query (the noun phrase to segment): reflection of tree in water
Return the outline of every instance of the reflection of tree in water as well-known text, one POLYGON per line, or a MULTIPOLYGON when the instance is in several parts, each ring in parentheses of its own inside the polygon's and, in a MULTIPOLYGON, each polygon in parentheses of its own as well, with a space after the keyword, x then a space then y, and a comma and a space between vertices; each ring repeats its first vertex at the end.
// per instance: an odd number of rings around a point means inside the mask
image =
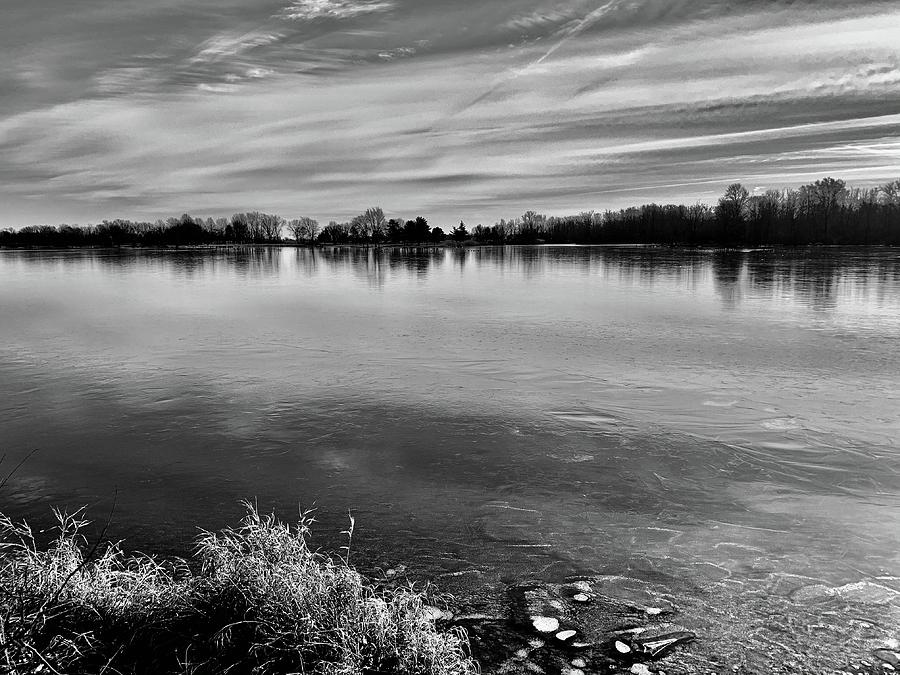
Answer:
POLYGON ((708 262, 705 254, 692 250, 673 249, 654 247, 604 247, 593 249, 585 263, 592 268, 600 268, 604 277, 615 277, 619 283, 637 287, 642 286, 651 287, 658 283, 676 284, 690 288, 695 288, 703 278, 708 262))
POLYGON ((540 248, 545 266, 555 269, 560 269, 567 273, 576 272, 587 276, 592 269, 600 265, 602 261, 601 249, 589 247, 549 246, 540 248))
POLYGON ((546 262, 548 249, 525 246, 487 246, 476 249, 472 259, 479 265, 490 265, 496 269, 519 273, 528 279, 542 273, 546 262))
POLYGON ((868 284, 875 289, 874 293, 879 305, 885 305, 889 301, 895 303, 899 302, 896 295, 892 290, 900 286, 900 254, 894 253, 891 259, 885 261, 869 274, 866 277, 868 284))
POLYGON ((355 276, 366 281, 369 286, 374 288, 383 289, 387 276, 387 267, 384 263, 382 250, 373 248, 366 247, 349 249, 349 263, 355 276))
MULTIPOLYGON (((337 246, 294 250, 299 268, 310 277, 321 266, 365 280, 370 286, 382 288, 389 274, 405 273, 422 280, 450 259, 461 274, 471 267, 489 266, 531 279, 547 274, 548 268, 600 275, 629 285, 649 287, 659 284, 693 290, 706 281, 711 272, 715 291, 726 307, 734 308, 748 296, 793 298, 816 311, 832 311, 840 302, 871 301, 883 306, 894 301, 883 296, 900 283, 900 256, 891 250, 872 249, 856 252, 846 249, 772 249, 744 252, 732 250, 717 251, 656 247, 572 247, 486 246, 470 248, 452 248, 405 246, 378 248, 337 246)), ((199 275, 223 265, 234 266, 239 274, 259 276, 279 273, 280 248, 235 248, 226 253, 203 251, 158 254, 154 264, 177 267, 180 274, 199 275)), ((106 258, 104 264, 121 264, 106 258)))
POLYGON ((419 279, 425 279, 433 268, 437 268, 444 262, 445 256, 444 250, 433 247, 403 246, 401 247, 389 247, 382 250, 381 254, 387 262, 389 270, 393 273, 405 273, 419 279))
POLYGON ((230 277, 263 278, 289 273, 311 277, 324 274, 359 277, 372 287, 383 288, 389 276, 404 275, 422 280, 450 260, 460 274, 471 272, 471 268, 490 267, 528 280, 553 273, 592 275, 624 286, 651 287, 656 284, 688 290, 707 282, 711 272, 714 289, 726 307, 735 307, 748 297, 793 301, 814 311, 829 312, 841 305, 866 303, 875 307, 897 307, 897 300, 892 291, 900 284, 900 255, 893 249, 843 249, 837 248, 771 249, 745 252, 649 247, 484 246, 471 248, 446 248, 430 246, 394 246, 381 248, 342 246, 300 248, 240 246, 233 247, 168 250, 125 249, 116 251, 80 250, 43 258, 35 263, 60 271, 73 264, 124 271, 136 265, 148 271, 186 280, 230 277))
POLYGON ((383 287, 385 280, 386 270, 379 250, 368 247, 334 246, 326 246, 316 250, 314 254, 316 266, 321 265, 326 268, 328 272, 336 276, 343 276, 349 271, 353 276, 365 280, 370 286, 383 287))
POLYGON ((608 266, 617 268, 619 280, 635 286, 653 286, 661 270, 659 264, 661 259, 668 264, 672 263, 661 257, 661 252, 655 249, 639 248, 625 248, 604 250, 604 260, 608 266))
POLYGON ((853 276, 849 260, 842 260, 826 252, 824 255, 814 251, 807 251, 805 255, 798 257, 793 251, 786 254, 782 252, 754 253, 748 265, 748 284, 755 294, 768 298, 773 296, 790 297, 797 299, 803 305, 818 311, 829 311, 836 308, 839 288, 843 276, 848 273, 853 276))
POLYGON ((317 258, 317 264, 321 264, 332 272, 338 272, 347 265, 349 249, 344 247, 338 247, 326 246, 317 250, 316 254, 317 258))
POLYGON ((499 269, 504 268, 507 258, 515 254, 516 248, 512 247, 498 246, 481 246, 473 249, 472 258, 476 267, 489 266, 499 269))
POLYGON ((390 274, 405 273, 418 278, 424 278, 435 268, 444 262, 445 250, 432 247, 405 246, 401 247, 366 247, 344 246, 327 246, 315 250, 316 262, 326 266, 330 272, 349 273, 356 277, 363 279, 370 285, 376 287, 383 287, 390 274))
POLYGON ((790 249, 753 252, 748 255, 747 273, 747 286, 755 295, 766 298, 778 297, 790 298, 816 312, 832 312, 841 304, 868 303, 883 306, 890 300, 884 294, 897 286, 900 275, 900 257, 890 251, 822 249, 790 249))
POLYGON ((318 263, 320 255, 319 251, 313 247, 296 247, 294 251, 295 266, 305 277, 310 278, 314 277, 318 269, 318 263))
POLYGON ((114 251, 90 250, 77 252, 58 259, 61 264, 68 262, 83 265, 89 261, 93 265, 117 271, 124 271, 132 268, 136 263, 146 269, 170 275, 178 279, 189 281, 217 270, 221 262, 211 257, 208 251, 193 250, 189 249, 167 251, 132 249, 114 251))
MULTIPOLYGON (((190 281, 217 272, 220 268, 228 266, 226 262, 219 258, 210 256, 206 252, 198 250, 179 250, 172 252, 166 252, 161 255, 155 251, 153 255, 154 263, 159 262, 162 268, 172 272, 175 277, 190 281)), ((119 257, 120 264, 127 260, 119 257)))
POLYGON ((847 271, 842 263, 832 256, 824 256, 806 257, 793 261, 791 266, 794 294, 805 305, 816 311, 833 311, 837 305, 837 298, 842 275, 847 271))
POLYGON ((711 263, 714 286, 725 307, 729 309, 735 308, 740 302, 743 296, 741 286, 741 275, 745 265, 744 254, 740 252, 724 250, 714 253, 711 263))
POLYGON ((239 246, 223 248, 196 248, 157 250, 125 249, 114 251, 82 251, 62 259, 83 265, 87 259, 105 268, 130 269, 136 264, 152 271, 188 281, 220 275, 259 278, 278 275, 281 270, 281 260, 285 250, 280 247, 239 246))
POLYGON ((780 292, 785 288, 784 279, 785 267, 782 256, 772 251, 754 251, 747 254, 746 258, 747 282, 749 289, 757 296, 769 297, 780 292))
POLYGON ((251 246, 229 249, 225 254, 237 274, 243 277, 257 279, 276 275, 280 273, 282 251, 281 247, 256 247, 251 246))
POLYGON ((522 272, 526 279, 532 279, 539 275, 543 275, 547 260, 546 255, 547 249, 539 249, 527 247, 517 249, 519 266, 518 269, 522 272))
POLYGON ((154 261, 158 261, 164 271, 171 272, 175 277, 189 281, 206 277, 212 274, 228 274, 231 266, 227 253, 210 255, 210 252, 200 249, 188 249, 172 251, 153 251, 154 261))
POLYGON ((459 247, 461 248, 453 248, 449 249, 449 254, 455 269, 457 269, 461 275, 464 272, 468 253, 468 249, 459 247))
POLYGON ((703 278, 708 262, 707 254, 692 250, 651 247, 595 247, 543 246, 539 247, 517 246, 499 247, 487 246, 471 249, 469 259, 479 266, 487 264, 528 278, 544 275, 548 268, 559 268, 567 273, 598 274, 603 278, 612 278, 621 283, 636 286, 651 285, 659 281, 675 282, 695 288, 703 278))
POLYGON ((405 253, 403 260, 407 270, 410 274, 414 274, 417 278, 424 279, 428 274, 431 269, 437 269, 441 267, 445 261, 445 254, 444 250, 431 247, 415 247, 402 249, 405 253))

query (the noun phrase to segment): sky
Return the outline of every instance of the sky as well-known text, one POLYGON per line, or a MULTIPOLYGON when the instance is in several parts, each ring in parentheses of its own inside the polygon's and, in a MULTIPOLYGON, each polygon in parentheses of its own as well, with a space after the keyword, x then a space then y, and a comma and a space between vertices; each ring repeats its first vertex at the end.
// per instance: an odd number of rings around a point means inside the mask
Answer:
POLYGON ((285 216, 343 220, 377 204, 391 217, 425 216, 435 225, 492 223, 530 210, 558 215, 647 203, 712 201, 736 180, 756 191, 802 184, 830 174, 864 187, 900 177, 900 6, 895 2, 794 0, 3 0, 0 46, 0 226, 92 222, 115 217, 148 220, 186 213, 206 217, 256 209, 285 216))

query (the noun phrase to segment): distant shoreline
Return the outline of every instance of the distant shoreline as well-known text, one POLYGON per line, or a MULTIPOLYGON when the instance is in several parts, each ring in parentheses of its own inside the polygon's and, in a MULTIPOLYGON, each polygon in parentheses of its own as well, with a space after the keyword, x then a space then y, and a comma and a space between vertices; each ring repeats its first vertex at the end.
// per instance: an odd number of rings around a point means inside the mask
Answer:
POLYGON ((769 250, 837 249, 848 250, 880 249, 887 250, 900 249, 900 244, 782 244, 778 243, 750 245, 679 244, 641 243, 548 243, 540 242, 525 244, 499 244, 472 242, 406 243, 365 244, 361 243, 320 243, 310 244, 284 241, 278 242, 217 243, 174 245, 147 245, 133 244, 111 245, 0 245, 0 251, 66 251, 85 250, 108 251, 215 251, 219 250, 288 248, 313 250, 336 249, 373 250, 444 250, 500 248, 623 248, 697 251, 724 252, 747 252, 769 250))
POLYGON ((229 218, 198 218, 187 214, 153 222, 113 219, 93 225, 26 226, 18 229, 0 229, 0 246, 175 246, 228 244, 287 245, 283 235, 288 232, 295 245, 356 245, 360 246, 415 245, 644 245, 734 248, 738 247, 836 245, 865 246, 875 245, 900 246, 900 179, 872 188, 851 188, 841 179, 826 177, 795 189, 749 190, 738 182, 728 186, 714 207, 707 203, 681 204, 645 204, 617 210, 583 211, 574 215, 552 216, 529 210, 516 217, 487 226, 480 223, 470 228, 462 221, 448 232, 419 215, 413 219, 387 218, 381 206, 372 206, 344 223, 333 220, 322 226, 313 217, 288 218, 258 211, 235 213, 229 218))

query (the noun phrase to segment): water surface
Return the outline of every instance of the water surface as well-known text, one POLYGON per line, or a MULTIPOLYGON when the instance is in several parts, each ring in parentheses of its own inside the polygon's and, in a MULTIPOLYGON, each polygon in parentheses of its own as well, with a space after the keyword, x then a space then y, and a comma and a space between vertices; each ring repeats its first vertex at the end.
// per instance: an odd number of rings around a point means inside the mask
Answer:
POLYGON ((340 547, 349 509, 356 518, 353 559, 365 570, 404 563, 422 577, 448 579, 460 571, 482 580, 559 579, 575 574, 620 575, 661 586, 688 611, 697 598, 708 598, 693 618, 714 642, 732 631, 707 615, 720 610, 740 632, 765 619, 782 597, 798 606, 797 588, 874 588, 881 622, 897 620, 895 589, 900 591, 900 447, 900 251, 886 249, 719 252, 597 247, 526 247, 447 250, 254 248, 210 251, 0 251, 0 437, 9 462, 37 449, 0 496, 4 511, 44 523, 50 506, 87 506, 101 521, 116 502, 109 535, 144 550, 188 553, 198 527, 213 529, 236 521, 247 497, 289 519, 300 508, 317 508, 317 544, 340 547))

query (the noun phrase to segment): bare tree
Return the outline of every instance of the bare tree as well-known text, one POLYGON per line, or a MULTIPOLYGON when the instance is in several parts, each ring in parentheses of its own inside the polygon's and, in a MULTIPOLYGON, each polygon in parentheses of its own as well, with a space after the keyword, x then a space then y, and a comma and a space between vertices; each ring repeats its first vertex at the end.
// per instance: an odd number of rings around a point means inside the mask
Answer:
POLYGON ((723 196, 719 199, 716 209, 716 213, 720 226, 720 243, 725 244, 738 240, 744 236, 742 232, 746 208, 750 200, 749 191, 739 183, 733 183, 727 187, 723 196))
POLYGON ((687 207, 684 217, 688 228, 688 236, 690 244, 697 241, 698 230, 709 218, 712 210, 706 203, 698 202, 687 207))
POLYGON ((310 242, 314 242, 318 236, 319 228, 319 224, 317 220, 307 217, 305 217, 300 219, 303 221, 303 237, 310 242))
POLYGON ((363 213, 352 218, 349 224, 349 236, 352 241, 357 242, 363 242, 368 241, 369 237, 363 213))
POLYGON ((262 225, 261 221, 262 219, 262 214, 257 211, 246 214, 250 240, 256 242, 263 240, 262 225))
POLYGON ((727 187, 723 196, 719 202, 720 206, 724 206, 728 211, 730 215, 737 217, 743 217, 744 213, 744 209, 749 201, 750 196, 748 191, 744 186, 739 183, 733 183, 727 187))
POLYGON ((383 211, 381 207, 369 207, 360 217, 359 224, 366 239, 370 240, 374 243, 377 243, 383 239, 386 232, 386 228, 387 222, 383 211))
POLYGON ((288 228, 297 243, 304 241, 312 243, 315 240, 319 231, 319 222, 309 217, 302 217, 300 218, 291 220, 288 224, 288 228))
POLYGON ((260 214, 260 229, 262 238, 266 241, 277 241, 281 240, 281 235, 282 229, 285 223, 284 219, 280 216, 268 214, 260 214))
POLYGON ((535 240, 542 232, 543 227, 546 222, 546 216, 530 210, 524 213, 521 219, 520 235, 527 241, 535 240))
POLYGON ((826 243, 830 243, 830 236, 829 227, 832 214, 844 203, 848 193, 844 180, 827 177, 816 181, 812 184, 805 186, 811 202, 815 207, 816 219, 821 230, 822 240, 826 243))
POLYGON ((817 202, 828 214, 832 211, 840 204, 847 194, 846 184, 844 180, 827 177, 813 182, 813 187, 817 202))
POLYGON ((900 205, 900 179, 898 179, 887 183, 879 187, 878 190, 881 196, 881 200, 883 204, 894 206, 900 205))
POLYGON ((325 242, 338 244, 348 242, 350 238, 350 233, 351 227, 349 223, 339 223, 332 220, 322 229, 322 237, 325 242))

